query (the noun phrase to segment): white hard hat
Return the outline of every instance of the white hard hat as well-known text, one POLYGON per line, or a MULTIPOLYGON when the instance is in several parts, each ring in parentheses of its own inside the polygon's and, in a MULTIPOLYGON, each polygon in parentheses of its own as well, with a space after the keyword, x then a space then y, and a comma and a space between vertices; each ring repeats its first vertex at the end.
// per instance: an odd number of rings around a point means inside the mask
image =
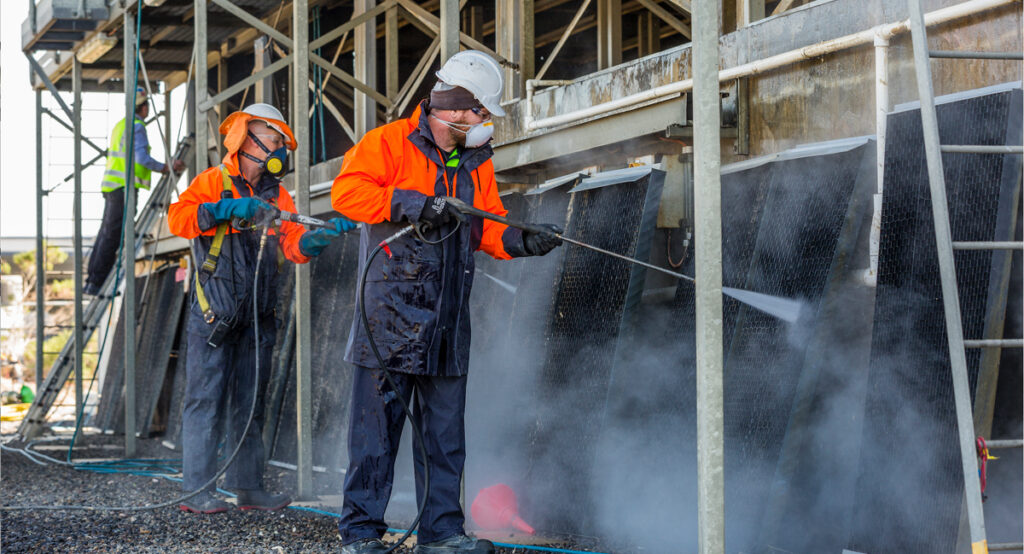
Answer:
POLYGON ((243 112, 259 118, 269 127, 274 129, 282 134, 286 139, 291 136, 291 132, 287 132, 277 122, 284 124, 284 118, 281 112, 273 106, 265 103, 255 103, 243 109, 243 112))
POLYGON ((471 92, 478 101, 492 114, 498 116, 504 116, 505 112, 500 105, 503 86, 502 71, 497 63, 488 54, 475 50, 467 50, 456 53, 448 59, 436 74, 437 78, 444 84, 461 87, 471 92))
POLYGON ((143 87, 139 86, 136 89, 135 102, 135 106, 137 107, 147 102, 147 95, 146 91, 143 87))

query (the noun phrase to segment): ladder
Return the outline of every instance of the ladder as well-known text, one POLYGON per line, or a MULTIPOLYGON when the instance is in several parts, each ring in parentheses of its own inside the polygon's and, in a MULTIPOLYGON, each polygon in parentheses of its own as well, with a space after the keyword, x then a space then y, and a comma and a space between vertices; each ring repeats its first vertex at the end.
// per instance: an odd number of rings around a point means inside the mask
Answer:
MULTIPOLYGON (((28 440, 37 436, 44 428, 48 414, 74 368, 74 341, 68 341, 61 350, 56 360, 37 390, 36 396, 18 430, 18 439, 28 440)), ((178 176, 170 172, 162 176, 135 221, 137 233, 134 251, 136 258, 152 235, 150 231, 166 210, 178 176)), ((123 284, 123 279, 118 279, 118 274, 128 274, 123 267, 118 271, 111 271, 100 290, 83 311, 83 342, 87 343, 120 292, 114 288, 117 283, 123 284)), ((195 138, 190 134, 178 144, 173 160, 186 160, 195 138)))
MULTIPOLYGON (((1024 242, 953 242, 951 233, 942 154, 995 154, 1024 155, 1024 146, 941 145, 940 140, 930 64, 930 58, 995 59, 1021 60, 1022 53, 929 51, 923 10, 920 0, 908 0, 914 62, 920 100, 922 125, 935 234, 951 369, 969 529, 972 554, 985 554, 990 551, 1021 549, 1021 543, 987 544, 979 477, 974 422, 968 378, 965 348, 988 348, 1023 347, 1024 339, 990 339, 964 340, 959 298, 954 261, 954 250, 972 250, 1023 249, 1024 242)), ((989 448, 1021 447, 1022 441, 989 441, 989 448)))

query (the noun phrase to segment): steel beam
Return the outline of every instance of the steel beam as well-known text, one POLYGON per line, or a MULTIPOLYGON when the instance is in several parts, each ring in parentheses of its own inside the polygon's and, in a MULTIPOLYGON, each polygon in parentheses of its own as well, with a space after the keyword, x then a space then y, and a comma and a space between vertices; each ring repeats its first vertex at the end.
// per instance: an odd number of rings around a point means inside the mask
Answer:
MULTIPOLYGON (((460 45, 459 37, 460 29, 459 0, 440 0, 440 18, 439 35, 441 38, 441 65, 453 55, 459 51, 460 45)), ((532 0, 523 0, 528 2, 532 3, 532 0)))
POLYGON ((519 72, 508 66, 504 72, 504 85, 503 100, 507 101, 525 97, 526 81, 534 76, 534 53, 535 45, 534 18, 534 0, 498 0, 496 7, 496 40, 495 44, 498 55, 511 61, 519 66, 519 72))
MULTIPOLYGON (((566 28, 561 35, 552 51, 548 56, 544 64, 540 70, 536 75, 535 79, 542 79, 565 43, 573 33, 590 4, 591 0, 583 0, 583 1, 570 23, 566 28)), ((535 47, 537 46, 535 36, 535 47)))
MULTIPOLYGON (((355 29, 360 26, 365 22, 370 20, 381 14, 386 10, 393 8, 398 3, 393 0, 388 0, 357 14, 354 13, 352 18, 347 22, 335 28, 310 42, 309 49, 314 50, 321 47, 334 40, 351 30, 355 29)), ((374 28, 374 34, 376 34, 376 25, 375 21, 371 24, 374 28)))
MULTIPOLYGON (((50 116, 52 120, 60 125, 69 131, 74 132, 74 127, 59 117, 57 114, 46 108, 42 108, 42 113, 50 116)), ((98 153, 105 157, 106 151, 100 147, 87 137, 82 136, 82 141, 94 149, 98 153)))
POLYGON ((646 8, 655 16, 669 25, 685 37, 690 38, 692 33, 690 26, 685 24, 653 0, 638 0, 640 4, 646 8))
POLYGON ((195 93, 196 117, 195 129, 196 137, 196 162, 194 170, 196 175, 205 170, 209 164, 209 128, 207 115, 208 105, 208 54, 207 9, 205 0, 194 0, 194 38, 196 45, 195 93))
MULTIPOLYGON (((398 8, 393 6, 386 11, 385 18, 385 94, 393 103, 398 101, 398 93, 400 85, 399 64, 399 39, 398 8)), ((388 121, 392 120, 395 115, 389 112, 388 121)))
POLYGON ((29 52, 24 53, 30 64, 31 69, 34 71, 40 80, 49 91, 69 119, 73 117, 73 112, 60 95, 56 87, 46 74, 45 71, 38 62, 29 52))
POLYGON ((597 50, 598 70, 605 69, 620 64, 622 59, 622 32, 621 28, 622 6, 621 0, 597 0, 597 50))
MULTIPOLYGON (((46 275, 45 264, 44 225, 43 201, 44 193, 43 185, 42 140, 42 90, 35 90, 35 128, 36 210, 36 331, 35 385, 38 391, 44 380, 44 356, 43 345, 45 337, 45 287, 46 275)), ((33 12, 35 4, 32 0, 33 12)), ((32 20, 34 26, 34 14, 32 20)))
POLYGON ((209 97, 199 105, 199 109, 204 112, 209 110, 249 87, 271 76, 278 71, 289 66, 293 59, 293 55, 289 54, 259 71, 232 85, 219 91, 216 95, 209 97))
POLYGON ((83 287, 82 264, 83 260, 82 227, 82 131, 81 123, 82 111, 82 63, 76 58, 72 62, 73 120, 73 164, 74 176, 73 221, 74 299, 74 327, 73 331, 74 351, 75 407, 76 424, 81 421, 83 406, 83 355, 84 349, 83 336, 83 287))
MULTIPOLYGON (((365 23, 355 28, 354 41, 355 50, 354 65, 355 79, 373 88, 376 88, 376 17, 367 19, 365 23)), ((357 139, 361 139, 364 134, 377 126, 376 112, 377 108, 374 97, 367 94, 363 90, 355 91, 354 100, 355 105, 353 119, 353 126, 357 139)), ((376 0, 355 0, 354 15, 358 16, 375 8, 376 0)))
MULTIPOLYGON (((312 354, 310 313, 311 303, 310 268, 308 264, 295 264, 296 352, 297 460, 297 485, 299 498, 305 499, 313 497, 312 464, 312 397, 311 358, 312 354)), ((309 79, 308 0, 293 0, 293 16, 294 64, 292 68, 292 127, 299 144, 294 153, 296 206, 299 213, 309 213, 310 198, 309 187, 310 155, 309 142, 310 124, 307 116, 309 105, 308 83, 309 79)))
MULTIPOLYGON (((124 274, 123 312, 124 336, 124 427, 125 457, 134 457, 136 453, 136 400, 135 396, 136 358, 136 307, 134 269, 135 255, 135 222, 137 191, 134 181, 134 126, 136 69, 135 64, 135 19, 130 9, 126 9, 123 16, 124 36, 124 52, 125 132, 125 215, 123 220, 122 263, 124 274)), ((136 9, 142 9, 135 0, 136 9)))
POLYGON ((700 554, 721 554, 725 553, 723 391, 722 241, 721 228, 720 127, 719 48, 718 2, 714 0, 695 0, 693 17, 694 139, 695 285, 696 317, 697 460, 699 547, 700 554))

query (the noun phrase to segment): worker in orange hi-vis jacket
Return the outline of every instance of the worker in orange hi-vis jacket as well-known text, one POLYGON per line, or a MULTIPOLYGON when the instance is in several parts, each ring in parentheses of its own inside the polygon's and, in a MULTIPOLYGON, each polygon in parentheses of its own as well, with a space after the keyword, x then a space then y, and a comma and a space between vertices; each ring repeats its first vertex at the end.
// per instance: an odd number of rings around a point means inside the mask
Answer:
MULTIPOLYGON (((268 231, 266 246, 277 247, 263 254, 255 284, 262 229, 240 230, 230 223, 235 219, 266 225, 278 217, 278 210, 295 212, 294 202, 279 180, 284 173, 287 151, 296 149, 295 137, 278 110, 268 104, 254 104, 227 117, 220 127, 227 153, 219 166, 202 171, 169 209, 168 224, 173 233, 191 241, 197 269, 188 318, 187 382, 183 419, 183 490, 191 492, 203 487, 217 473, 218 435, 226 416, 229 432, 226 443, 231 449, 241 441, 240 450, 225 474, 224 487, 237 493, 237 506, 242 509, 277 510, 290 504, 288 495, 265 492, 262 481, 264 464, 262 392, 269 376, 271 353, 275 342, 278 262, 277 248, 293 263, 306 263, 324 249, 333 238, 357 226, 344 216, 330 220, 334 227, 307 232, 302 226, 286 221, 268 231), (244 438, 240 436, 250 416, 257 370, 255 356, 259 348, 259 386, 253 420, 244 438), (256 315, 253 311, 253 294, 256 298, 256 315), (259 336, 254 332, 257 317, 259 336)), ((183 510, 199 513, 224 512, 232 506, 215 496, 212 485, 179 505, 183 510)))
MULTIPOLYGON (((365 283, 365 308, 374 341, 400 390, 390 391, 357 313, 348 339, 346 360, 355 365, 349 435, 349 464, 339 527, 345 554, 381 553, 387 549, 380 540, 387 528, 383 520, 392 485, 394 464, 405 415, 394 394, 410 399, 417 390, 417 409, 430 467, 429 493, 425 493, 422 471, 416 470, 417 496, 428 495, 418 530, 417 553, 494 552, 491 542, 465 536, 459 486, 465 459, 464 410, 470 341, 469 296, 474 273, 473 253, 479 249, 498 259, 545 254, 562 242, 550 232, 527 233, 480 217, 456 214, 444 197, 452 197, 497 215, 507 214, 499 199, 489 143, 493 129, 491 115, 501 116, 502 73, 496 62, 481 51, 463 51, 451 57, 437 73, 438 83, 410 117, 369 131, 346 155, 332 189, 332 207, 349 218, 366 223, 361 232, 360 275, 367 261, 368 250, 411 223, 428 225, 427 242, 412 238, 392 242, 391 255, 374 258, 365 283)), ((427 461, 414 449, 418 469, 427 461)), ((561 233, 555 225, 548 230, 561 233)))

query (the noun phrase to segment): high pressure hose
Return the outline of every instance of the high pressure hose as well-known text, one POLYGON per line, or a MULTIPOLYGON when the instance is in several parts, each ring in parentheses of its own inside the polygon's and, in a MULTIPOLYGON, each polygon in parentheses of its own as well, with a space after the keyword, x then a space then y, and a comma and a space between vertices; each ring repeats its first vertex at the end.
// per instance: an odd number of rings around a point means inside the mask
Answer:
MULTIPOLYGON (((260 241, 253 283, 253 316, 255 343, 255 376, 253 390, 253 399, 246 424, 234 449, 224 465, 215 475, 200 487, 191 492, 168 501, 156 504, 137 506, 103 506, 81 505, 60 505, 56 506, 34 505, 0 506, 0 511, 51 510, 90 511, 140 511, 153 510, 177 505, 199 494, 215 483, 226 471, 234 461, 238 454, 253 422, 259 397, 260 367, 258 291, 260 268, 269 232, 269 227, 264 227, 260 241)), ((74 466, 74 464, 52 460, 63 465, 74 466)), ((31 456, 28 456, 33 462, 40 463, 31 456)), ((37 456, 44 456, 37 453, 32 453, 37 456)), ((14 450, 6 446, 4 449, 14 450)))
POLYGON ((362 272, 359 287, 359 309, 361 321, 371 349, 388 384, 392 389, 397 397, 415 435, 423 461, 424 471, 423 495, 420 499, 416 517, 401 538, 387 550, 385 554, 393 552, 407 540, 418 525, 424 512, 430 488, 430 464, 425 445, 425 440, 421 430, 407 402, 400 393, 391 373, 373 338, 365 307, 365 290, 367 277, 373 260, 384 249, 390 258, 389 244, 395 240, 415 230, 418 234, 422 235, 415 225, 409 225, 391 236, 378 243, 368 256, 362 272))

